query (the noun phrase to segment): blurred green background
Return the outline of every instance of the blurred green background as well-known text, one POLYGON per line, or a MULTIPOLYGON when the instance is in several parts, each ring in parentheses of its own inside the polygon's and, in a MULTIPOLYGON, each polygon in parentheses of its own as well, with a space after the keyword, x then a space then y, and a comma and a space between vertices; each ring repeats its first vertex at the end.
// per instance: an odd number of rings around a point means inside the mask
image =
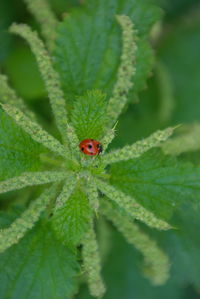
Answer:
MULTIPOLYGON (((147 136, 156 130, 171 125, 183 123, 193 124, 200 121, 200 0, 156 0, 157 4, 163 8, 163 19, 157 26, 152 33, 151 41, 157 57, 157 61, 151 76, 148 80, 146 89, 139 94, 139 104, 130 104, 126 111, 119 120, 117 136, 113 144, 114 148, 147 136)), ((200 226, 198 217, 195 219, 189 210, 187 220, 184 219, 185 234, 182 239, 183 245, 176 236, 169 233, 155 234, 167 249, 172 261, 172 276, 166 285, 162 287, 154 287, 141 275, 139 262, 141 257, 139 253, 125 242, 121 235, 110 226, 108 228, 108 236, 111 252, 103 248, 106 252, 104 259, 104 276, 109 290, 104 299, 190 299, 200 298, 200 240, 199 236, 200 226)), ((51 115, 46 96, 46 92, 33 56, 24 41, 8 34, 8 26, 13 22, 25 22, 37 29, 39 28, 21 0, 0 0, 0 70, 8 75, 11 83, 18 93, 39 115, 44 125, 51 126, 51 115)), ((50 0, 52 6, 60 20, 65 12, 75 5, 79 5, 78 0, 50 0)), ((200 163, 200 151, 193 154, 184 154, 179 158, 200 163)), ((88 294, 87 288, 83 285, 77 299, 87 299, 92 297, 88 294)))

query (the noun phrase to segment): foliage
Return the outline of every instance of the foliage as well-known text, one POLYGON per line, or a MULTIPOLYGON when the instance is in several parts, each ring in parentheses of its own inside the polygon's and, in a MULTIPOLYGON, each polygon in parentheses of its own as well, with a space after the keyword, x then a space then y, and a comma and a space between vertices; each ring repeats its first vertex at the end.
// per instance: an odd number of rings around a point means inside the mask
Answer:
MULTIPOLYGON (((6 34, 0 35, 7 42, 0 56, 0 62, 9 52, 9 44, 12 34, 17 35, 25 40, 29 48, 22 47, 19 40, 12 40, 20 54, 2 64, 0 80, 0 193, 2 198, 0 220, 0 262, 1 298, 70 298, 143 298, 163 298, 185 299, 190 292, 194 297, 200 287, 199 274, 199 240, 196 233, 199 226, 199 206, 200 192, 198 88, 199 66, 198 62, 199 20, 197 12, 190 12, 190 18, 178 20, 172 29, 162 31, 161 24, 157 22, 161 17, 161 9, 149 0, 103 0, 71 1, 66 6, 63 1, 24 0, 23 9, 33 15, 27 24, 12 24, 9 28, 10 35, 6 34), (20 75, 17 83, 18 71, 14 60, 31 50, 33 54, 26 56, 27 66, 34 65, 36 79, 33 86, 27 74, 20 75), (96 139, 102 143, 103 151, 101 155, 87 156, 79 150, 79 142, 88 138, 96 139), (153 78, 148 79, 155 61, 152 45, 158 50, 153 78), (85 287, 77 295, 79 282, 87 282, 89 293, 85 287), (26 82, 34 91, 21 88, 26 82), (123 235, 127 245, 113 227, 123 235), (3 72, 11 74, 11 82, 3 72), (149 89, 142 91, 148 81, 149 89), (20 208, 12 210, 17 202, 20 208), (108 232, 113 242, 108 242, 108 232), (188 123, 180 126, 179 121, 188 123), (182 287, 191 284, 186 290, 182 287), (70 10, 64 12, 63 7, 70 10), (16 92, 11 86, 16 86, 16 92)), ((9 14, 9 7, 4 5, 5 19, 0 26, 8 27, 13 16, 9 14)), ((165 22, 174 17, 169 15, 165 22)))
MULTIPOLYGON (((14 245, 4 253, 1 256, 0 264, 4 271, 0 273, 1 286, 0 293, 1 298, 28 298, 35 298, 36 295, 39 298, 63 298, 66 296, 71 296, 77 288, 75 277, 77 274, 78 266, 76 262, 76 258, 73 253, 72 253, 58 241, 56 240, 49 224, 47 223, 38 223, 35 228, 26 235, 18 245, 14 245)), ((6 225, 10 222, 11 215, 1 215, 1 226, 6 225)))

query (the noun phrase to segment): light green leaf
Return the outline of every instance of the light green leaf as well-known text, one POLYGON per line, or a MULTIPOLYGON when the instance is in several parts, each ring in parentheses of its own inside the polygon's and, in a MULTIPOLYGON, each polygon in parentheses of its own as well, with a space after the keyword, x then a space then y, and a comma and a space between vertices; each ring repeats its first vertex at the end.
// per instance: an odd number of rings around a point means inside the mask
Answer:
POLYGON ((91 218, 91 211, 88 200, 85 195, 80 188, 77 187, 70 197, 66 202, 64 206, 56 210, 52 218, 52 226, 55 231, 58 238, 62 240, 65 245, 69 246, 75 246, 79 244, 84 235, 88 228, 89 223, 91 218))
POLYGON ((145 0, 139 3, 137 0, 94 0, 90 0, 83 6, 75 10, 68 15, 58 29, 57 46, 55 50, 55 62, 56 68, 60 74, 62 84, 67 100, 73 100, 75 95, 81 95, 88 90, 95 89, 104 90, 109 98, 117 76, 117 71, 119 67, 122 48, 122 36, 120 27, 115 18, 116 15, 126 15, 130 17, 135 26, 138 31, 138 50, 136 60, 136 73, 134 77, 134 91, 135 93, 143 87, 147 76, 152 68, 153 54, 147 41, 147 37, 152 25, 160 17, 160 10, 145 0))
POLYGON ((84 95, 77 97, 77 98, 74 104, 74 107, 72 111, 71 120, 74 127, 78 136, 80 141, 89 138, 97 139, 101 137, 105 129, 107 119, 106 112, 107 104, 105 100, 105 94, 98 90, 87 91, 84 95))
POLYGON ((31 137, 15 124, 13 120, 8 116, 0 109, 0 180, 6 179, 10 177, 16 176, 25 171, 35 171, 39 169, 40 165, 40 161, 39 156, 42 148, 37 142, 33 141, 31 137))
POLYGON ((63 299, 70 298, 77 288, 75 277, 77 274, 78 269, 75 256, 57 240, 49 225, 45 224, 38 224, 36 228, 30 232, 21 240, 19 244, 13 246, 4 253, 0 255, 0 279, 1 283, 0 294, 0 298, 25 299, 47 298, 52 299, 63 299))
POLYGON ((162 154, 160 150, 155 149, 144 154, 139 158, 113 164, 110 169, 111 177, 111 183, 126 194, 130 196, 134 196, 138 203, 150 210, 161 218, 168 219, 174 209, 185 201, 199 200, 200 182, 200 167, 194 167, 194 165, 177 162, 176 158, 171 158, 162 154))

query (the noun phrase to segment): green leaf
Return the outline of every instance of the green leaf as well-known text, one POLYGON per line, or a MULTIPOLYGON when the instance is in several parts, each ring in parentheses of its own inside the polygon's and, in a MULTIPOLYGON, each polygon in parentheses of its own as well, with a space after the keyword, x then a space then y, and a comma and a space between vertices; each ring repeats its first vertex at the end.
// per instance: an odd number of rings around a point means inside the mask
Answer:
POLYGON ((101 137, 105 129, 105 125, 107 120, 106 113, 106 109, 107 105, 105 100, 105 96, 102 92, 97 90, 96 90, 86 92, 83 96, 79 96, 76 100, 74 104, 74 108, 71 117, 72 123, 80 140, 83 140, 89 138, 97 139, 101 137))
POLYGON ((2 1, 0 3, 0 38, 1 42, 0 47, 0 63, 4 62, 6 58, 10 51, 11 45, 11 40, 9 35, 7 31, 7 28, 12 21, 13 17, 13 10, 9 4, 8 2, 2 1))
POLYGON ((87 1, 86 5, 73 10, 65 19, 58 29, 57 46, 55 50, 55 64, 56 68, 60 74, 62 84, 67 100, 73 100, 75 95, 79 95, 91 89, 98 89, 106 91, 109 98, 117 76, 117 72, 120 62, 120 58, 122 47, 122 38, 121 29, 116 20, 115 15, 128 15, 131 19, 138 31, 138 50, 136 56, 136 73, 134 77, 134 93, 138 92, 143 87, 147 76, 152 68, 153 54, 147 42, 147 37, 152 25, 160 17, 160 10, 154 6, 150 4, 148 0, 138 3, 137 0, 97 0, 93 1, 87 1))
POLYGON ((56 239, 49 225, 39 224, 36 228, 27 234, 18 245, 14 245, 4 253, 0 255, 0 279, 1 283, 0 294, 0 298, 25 299, 47 298, 54 299, 65 299, 70 297, 76 290, 75 274, 77 275, 78 268, 74 254, 72 253, 58 241, 56 239))
POLYGON ((131 218, 127 217, 126 213, 121 213, 120 209, 113 209, 113 205, 108 202, 110 201, 103 201, 102 207, 102 212, 113 224, 124 237, 128 243, 132 244, 136 249, 140 251, 143 256, 144 260, 143 271, 144 276, 148 278, 154 285, 161 285, 165 284, 169 277, 169 273, 170 267, 169 259, 163 250, 161 250, 156 241, 148 236, 144 231, 140 229, 139 225, 133 222, 131 218))
POLYGON ((34 171, 38 170, 40 166, 40 162, 39 155, 42 149, 42 147, 37 143, 33 141, 31 137, 16 125, 12 119, 8 116, 0 109, 0 179, 6 179, 11 177, 16 176, 25 171, 34 171))
POLYGON ((179 162, 174 158, 163 155, 159 150, 155 149, 148 152, 143 155, 138 159, 134 159, 122 162, 115 163, 110 169, 111 175, 111 183, 128 195, 133 196, 138 202, 161 218, 168 219, 175 208, 185 202, 199 199, 200 183, 200 167, 194 167, 193 165, 179 162))
POLYGON ((181 22, 171 29, 166 37, 160 46, 159 53, 160 58, 166 65, 170 74, 173 83, 174 95, 176 102, 173 118, 173 122, 188 122, 200 120, 200 116, 199 112, 200 108, 200 103, 199 99, 200 89, 199 79, 200 75, 200 62, 199 58, 200 46, 200 23, 198 15, 195 18, 196 11, 195 9, 192 14, 189 15, 190 22, 181 22))
POLYGON ((5 69, 6 67, 6 72, 11 80, 12 81, 12 85, 22 97, 28 100, 34 100, 38 98, 41 98, 46 96, 44 85, 41 78, 33 55, 27 47, 24 45, 14 49, 7 59, 5 69))
POLYGON ((200 271, 199 250, 200 246, 200 240, 197 232, 199 231, 200 227, 199 221, 200 213, 199 207, 188 203, 175 213, 173 218, 173 222, 177 229, 165 233, 164 235, 160 234, 155 234, 154 237, 156 237, 159 243, 168 254, 170 258, 172 266, 171 269, 171 276, 175 283, 180 285, 193 284, 196 289, 199 289, 200 285, 200 279, 198 274, 200 271))
MULTIPOLYGON (((163 286, 157 287, 153 286, 147 279, 145 279, 140 269, 142 261, 142 257, 140 253, 132 246, 126 242, 121 234, 116 231, 110 231, 109 240, 112 244, 112 248, 106 260, 104 267, 103 275, 107 286, 107 291, 103 299, 144 299, 161 299, 159 298, 167 299, 171 298, 175 299, 192 298, 194 297, 184 297, 185 289, 179 285, 175 284, 174 281, 170 280, 163 286)), ((86 287, 82 287, 76 299, 91 299, 93 298, 89 293, 86 287)))
MULTIPOLYGON (((198 232, 200 228, 199 220, 200 214, 199 206, 191 205, 191 203, 186 204, 180 209, 175 213, 172 220, 177 229, 166 232, 164 234, 160 234, 155 231, 149 231, 153 238, 156 238, 159 243, 168 255, 171 261, 171 276, 170 280, 177 286, 177 288, 181 286, 182 288, 190 284, 198 291, 200 284, 200 279, 198 274, 200 271, 199 250, 200 246, 200 241, 199 237, 198 232)), ((183 297, 186 298, 194 298, 192 297, 183 297)), ((200 296, 198 294, 197 298, 200 296)))
POLYGON ((52 218, 52 226, 55 231, 58 238, 62 240, 65 245, 72 247, 78 245, 83 237, 85 233, 88 229, 91 217, 91 211, 88 200, 85 195, 81 189, 77 187, 70 197, 66 202, 64 206, 56 210, 52 218))

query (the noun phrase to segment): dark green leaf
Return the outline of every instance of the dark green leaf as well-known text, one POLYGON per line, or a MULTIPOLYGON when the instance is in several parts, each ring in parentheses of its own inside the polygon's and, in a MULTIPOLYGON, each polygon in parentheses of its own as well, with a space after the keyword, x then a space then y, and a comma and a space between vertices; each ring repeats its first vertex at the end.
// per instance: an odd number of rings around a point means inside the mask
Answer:
POLYGON ((91 212, 89 204, 85 194, 78 188, 73 192, 73 193, 66 203, 63 207, 57 210, 52 218, 52 226, 55 231, 58 238, 63 241, 64 244, 71 247, 78 245, 83 237, 88 228, 90 221, 91 216, 91 212))
POLYGON ((188 122, 200 120, 200 99, 199 101, 200 87, 199 81, 200 73, 200 62, 199 58, 200 46, 200 24, 199 17, 190 15, 190 22, 186 23, 182 22, 177 26, 171 30, 164 40, 160 47, 159 56, 166 65, 170 73, 173 84, 176 103, 173 119, 174 122, 188 122))
POLYGON ((162 245, 164 249, 168 254, 171 260, 172 264, 172 276, 174 281, 178 284, 187 284, 192 283, 198 290, 200 287, 200 279, 199 275, 200 271, 200 262, 199 258, 200 246, 200 240, 198 236, 198 233, 200 229, 200 212, 199 207, 194 207, 189 203, 185 205, 180 210, 176 212, 173 218, 173 222, 177 229, 166 232, 163 234, 157 234, 158 242, 162 245))
POLYGON ((172 211, 179 205, 183 204, 184 202, 199 199, 200 189, 200 167, 194 167, 193 165, 179 162, 177 162, 175 158, 168 157, 163 154, 159 150, 155 149, 148 152, 141 156, 140 158, 117 163, 111 167, 111 183, 121 190, 125 193, 134 197, 142 205, 160 217, 167 219, 171 216, 172 211))
POLYGON ((107 105, 105 99, 105 95, 100 91, 95 90, 93 91, 89 91, 82 96, 78 97, 74 104, 74 108, 72 112, 71 120, 74 127, 79 138, 79 140, 83 140, 89 138, 97 139, 101 137, 104 131, 107 118, 106 115, 106 109, 107 105))
POLYGON ((0 3, 0 41, 1 39, 0 48, 0 63, 2 63, 4 61, 10 50, 11 42, 9 34, 7 31, 7 29, 9 25, 12 21, 13 17, 13 11, 10 6, 9 3, 10 2, 2 1, 0 3))
POLYGON ((9 56, 6 62, 6 72, 11 80, 13 86, 17 93, 24 98, 29 100, 33 100, 39 98, 45 97, 46 95, 45 87, 40 75, 34 56, 30 50, 27 46, 20 46, 22 47, 15 48, 9 56))
POLYGON ((35 171, 39 169, 40 163, 39 155, 41 151, 41 147, 38 143, 34 142, 28 134, 27 134, 15 124, 13 120, 8 116, 0 109, 0 179, 4 179, 15 176, 25 171, 35 171))
MULTIPOLYGON (((76 290, 75 276, 77 275, 78 268, 74 254, 72 253, 58 241, 56 239, 49 225, 42 225, 38 224, 36 228, 27 234, 18 244, 13 246, 0 256, 0 278, 1 284, 0 293, 0 297, 6 299, 10 298, 15 299, 47 299, 64 299, 69 298, 76 290)), ((3 222, 5 225, 5 216, 3 222)))
POLYGON ((139 3, 137 0, 94 0, 89 0, 86 5, 75 10, 65 19, 58 29, 57 46, 55 50, 55 65, 60 75, 63 87, 68 100, 73 100, 74 95, 81 94, 91 89, 99 89, 105 91, 109 98, 116 79, 116 76, 119 65, 122 46, 121 37, 121 29, 115 18, 115 14, 124 14, 130 16, 138 32, 138 48, 136 60, 136 73, 134 77, 134 93, 138 92, 144 85, 145 80, 151 69, 153 56, 147 41, 147 37, 152 25, 160 17, 160 10, 154 6, 150 4, 148 0, 139 3))

